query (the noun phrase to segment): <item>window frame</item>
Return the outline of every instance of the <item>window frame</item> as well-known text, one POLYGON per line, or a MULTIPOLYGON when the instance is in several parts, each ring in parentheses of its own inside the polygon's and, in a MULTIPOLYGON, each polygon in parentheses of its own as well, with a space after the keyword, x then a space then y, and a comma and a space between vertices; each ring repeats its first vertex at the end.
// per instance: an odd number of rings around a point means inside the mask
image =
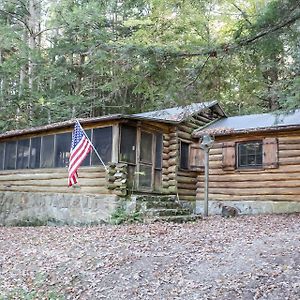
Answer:
POLYGON ((189 171, 190 169, 190 152, 191 142, 188 142, 183 140, 179 140, 179 169, 185 171, 189 171), (182 144, 186 144, 188 146, 187 153, 187 157, 186 166, 188 167, 182 167, 182 144))
MULTIPOLYGON (((236 142, 236 146, 235 150, 236 154, 236 169, 240 170, 241 169, 263 169, 264 165, 263 158, 264 149, 264 145, 263 140, 252 140, 250 141, 246 141, 236 142), (247 160, 247 165, 240 165, 241 158, 240 151, 240 146, 242 145, 246 145, 249 144, 259 144, 260 146, 261 151, 260 153, 261 159, 260 157, 261 163, 259 164, 252 165, 248 164, 248 152, 246 156, 247 160)), ((255 155, 255 161, 256 163, 257 159, 258 154, 256 152, 255 155)))

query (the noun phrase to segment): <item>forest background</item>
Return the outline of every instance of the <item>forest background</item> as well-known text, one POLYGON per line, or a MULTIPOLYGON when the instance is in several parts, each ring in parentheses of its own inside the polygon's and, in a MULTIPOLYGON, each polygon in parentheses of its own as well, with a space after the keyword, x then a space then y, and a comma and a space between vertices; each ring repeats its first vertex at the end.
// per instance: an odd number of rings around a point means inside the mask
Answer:
POLYGON ((0 131, 27 127, 56 122, 78 117, 91 117, 117 113, 132 113, 218 99, 229 115, 255 113, 295 109, 300 106, 300 0, 294 0, 149 0, 107 1, 97 0, 0 0, 0 131))

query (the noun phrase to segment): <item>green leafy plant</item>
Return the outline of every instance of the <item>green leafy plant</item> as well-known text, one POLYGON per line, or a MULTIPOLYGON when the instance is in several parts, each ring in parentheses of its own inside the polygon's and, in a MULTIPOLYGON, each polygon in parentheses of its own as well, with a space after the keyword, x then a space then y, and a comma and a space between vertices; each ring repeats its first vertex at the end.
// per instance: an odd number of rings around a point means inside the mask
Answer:
POLYGON ((111 224, 117 225, 122 224, 126 224, 137 223, 142 222, 142 218, 140 212, 136 212, 128 213, 124 208, 120 207, 116 209, 116 210, 111 216, 110 220, 111 224))

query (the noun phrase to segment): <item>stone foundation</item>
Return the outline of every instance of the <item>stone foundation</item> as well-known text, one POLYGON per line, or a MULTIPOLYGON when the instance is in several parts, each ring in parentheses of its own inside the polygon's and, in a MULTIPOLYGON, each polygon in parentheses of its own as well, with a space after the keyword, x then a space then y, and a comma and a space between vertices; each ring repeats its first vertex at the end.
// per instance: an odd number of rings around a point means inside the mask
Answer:
MULTIPOLYGON (((209 208, 208 210, 210 215, 221 214, 221 209, 219 204, 223 204, 229 206, 235 207, 239 210, 239 214, 260 214, 283 213, 293 213, 300 212, 300 202, 284 201, 225 201, 215 201, 211 200, 213 201, 209 201, 209 208)), ((202 214, 204 205, 203 201, 196 200, 196 206, 195 210, 197 214, 202 214)))
POLYGON ((0 225, 24 225, 59 224, 82 225, 95 224, 109 222, 110 217, 116 208, 118 201, 118 197, 114 195, 88 195, 66 194, 33 193, 9 192, 0 192, 0 225))

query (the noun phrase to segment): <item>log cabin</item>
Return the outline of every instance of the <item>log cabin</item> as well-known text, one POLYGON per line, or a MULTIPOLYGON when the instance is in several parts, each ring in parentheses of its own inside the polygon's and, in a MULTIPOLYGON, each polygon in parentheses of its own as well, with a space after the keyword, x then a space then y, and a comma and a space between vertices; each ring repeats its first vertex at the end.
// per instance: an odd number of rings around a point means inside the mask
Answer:
POLYGON ((119 114, 79 120, 107 167, 108 171, 103 167, 94 152, 88 155, 79 170, 79 184, 72 187, 67 187, 67 169, 73 129, 75 120, 63 122, 27 129, 11 131, 0 134, 0 224, 15 224, 16 220, 39 219, 44 218, 53 219, 72 224, 95 222, 108 219, 117 206, 120 198, 130 198, 133 194, 160 195, 174 195, 181 201, 189 201, 195 204, 198 174, 203 172, 200 156, 198 138, 191 136, 195 130, 226 116, 217 101, 202 103, 196 103, 183 107, 178 107, 131 115, 119 114))
MULTIPOLYGON (((222 205, 235 207, 242 213, 277 213, 300 212, 300 109, 284 114, 259 114, 230 117, 224 117, 210 124, 204 128, 200 128, 193 133, 193 137, 198 138, 206 134, 214 136, 215 142, 210 152, 209 159, 209 209, 210 213, 219 213, 222 205)), ((199 173, 197 182, 196 210, 200 213, 203 209, 204 185, 204 175, 199 173)))

